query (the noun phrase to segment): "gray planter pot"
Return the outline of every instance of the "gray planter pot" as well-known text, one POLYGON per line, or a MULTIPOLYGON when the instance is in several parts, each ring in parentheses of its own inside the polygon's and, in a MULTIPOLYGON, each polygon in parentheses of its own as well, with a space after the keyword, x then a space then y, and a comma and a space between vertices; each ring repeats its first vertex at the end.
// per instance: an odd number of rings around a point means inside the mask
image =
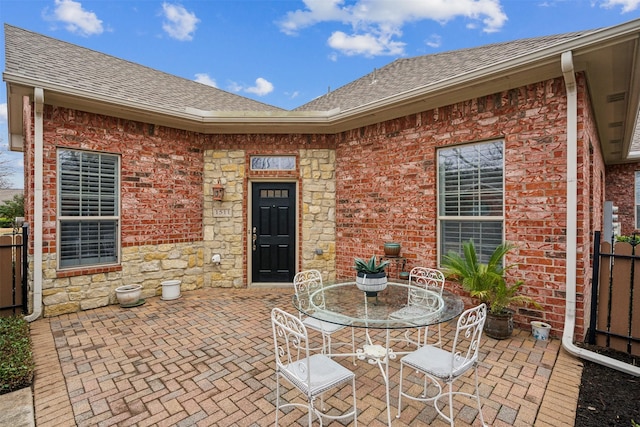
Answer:
POLYGON ((387 286, 387 280, 386 273, 384 272, 369 274, 361 272, 358 272, 356 278, 356 284, 357 288, 366 292, 367 296, 376 296, 378 292, 384 290, 387 286))

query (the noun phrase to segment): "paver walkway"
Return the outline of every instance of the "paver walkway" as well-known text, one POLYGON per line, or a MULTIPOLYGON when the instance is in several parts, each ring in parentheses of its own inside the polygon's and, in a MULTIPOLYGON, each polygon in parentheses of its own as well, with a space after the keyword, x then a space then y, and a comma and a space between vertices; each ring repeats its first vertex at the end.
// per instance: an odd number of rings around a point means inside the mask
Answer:
MULTIPOLYGON (((34 386, 36 426, 268 426, 274 423, 274 366, 270 311, 275 305, 292 312, 291 289, 204 289, 184 293, 180 299, 165 302, 158 297, 148 299, 144 305, 127 309, 115 305, 53 318, 36 320, 31 326, 37 368, 34 386)), ((537 342, 528 331, 515 330, 512 339, 499 341, 483 337, 479 372, 485 421, 492 426, 573 426, 582 364, 559 348, 561 341, 537 342)), ((349 357, 339 361, 356 371, 359 424, 365 426, 386 426, 383 382, 376 367, 361 361, 354 368, 349 357)), ((396 420, 398 361, 392 361, 390 366, 393 426, 446 425, 433 408, 417 402, 403 400, 402 417, 396 420)), ((281 416, 281 425, 306 425, 306 413, 296 409, 281 416)), ((475 410, 466 407, 456 419, 456 426, 479 425, 475 410)), ((452 334, 449 324, 443 328, 449 340, 452 334)), ((344 341, 350 339, 349 331, 345 331, 344 341)), ((472 376, 464 387, 472 385, 472 376)))

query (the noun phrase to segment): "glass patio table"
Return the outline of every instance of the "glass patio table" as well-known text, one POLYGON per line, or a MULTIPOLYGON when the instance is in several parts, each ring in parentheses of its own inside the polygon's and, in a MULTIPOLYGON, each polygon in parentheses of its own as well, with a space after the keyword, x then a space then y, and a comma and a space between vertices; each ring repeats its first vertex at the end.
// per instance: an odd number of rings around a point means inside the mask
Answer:
POLYGON ((366 343, 354 353, 336 353, 328 356, 354 356, 371 364, 377 364, 385 383, 388 424, 391 425, 389 389, 389 360, 407 352, 395 352, 390 343, 395 340, 390 337, 391 330, 420 328, 449 321, 458 316, 465 308, 461 297, 448 291, 427 290, 422 287, 404 283, 388 282, 386 289, 380 291, 374 296, 369 296, 357 287, 355 282, 344 282, 324 285, 310 294, 307 298, 294 295, 293 304, 296 309, 305 315, 328 322, 365 330, 366 343), (370 333, 375 330, 384 330, 384 343, 376 342, 370 333), (419 296, 422 303, 408 305, 409 292, 419 296))

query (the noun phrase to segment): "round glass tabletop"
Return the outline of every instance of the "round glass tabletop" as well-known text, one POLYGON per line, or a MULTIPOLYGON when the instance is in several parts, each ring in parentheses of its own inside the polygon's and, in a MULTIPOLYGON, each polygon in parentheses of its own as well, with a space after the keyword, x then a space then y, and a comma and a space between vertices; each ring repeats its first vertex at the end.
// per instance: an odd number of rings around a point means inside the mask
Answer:
POLYGON ((293 306, 303 314, 328 322, 353 327, 384 329, 401 329, 425 326, 446 322, 458 316, 464 310, 464 303, 460 296, 445 290, 441 292, 403 283, 388 282, 387 287, 375 296, 369 296, 357 287, 355 282, 346 282, 342 283, 326 284, 307 295, 293 295, 293 306), (409 298, 409 293, 412 293, 411 304, 409 298))

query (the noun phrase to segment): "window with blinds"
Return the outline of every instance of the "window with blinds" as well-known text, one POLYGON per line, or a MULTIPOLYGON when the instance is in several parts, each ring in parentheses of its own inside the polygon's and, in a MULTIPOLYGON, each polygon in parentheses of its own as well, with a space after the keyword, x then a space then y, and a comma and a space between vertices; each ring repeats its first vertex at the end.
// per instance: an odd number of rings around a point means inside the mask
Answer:
POLYGON ((462 242, 473 240, 481 262, 488 262, 491 254, 497 246, 503 242, 504 204, 504 145, 502 140, 438 149, 438 211, 440 251, 440 257, 450 251, 462 253, 462 242))
POLYGON ((61 268, 117 263, 119 251, 119 157, 115 155, 60 149, 58 153, 58 208, 59 264, 61 268))

